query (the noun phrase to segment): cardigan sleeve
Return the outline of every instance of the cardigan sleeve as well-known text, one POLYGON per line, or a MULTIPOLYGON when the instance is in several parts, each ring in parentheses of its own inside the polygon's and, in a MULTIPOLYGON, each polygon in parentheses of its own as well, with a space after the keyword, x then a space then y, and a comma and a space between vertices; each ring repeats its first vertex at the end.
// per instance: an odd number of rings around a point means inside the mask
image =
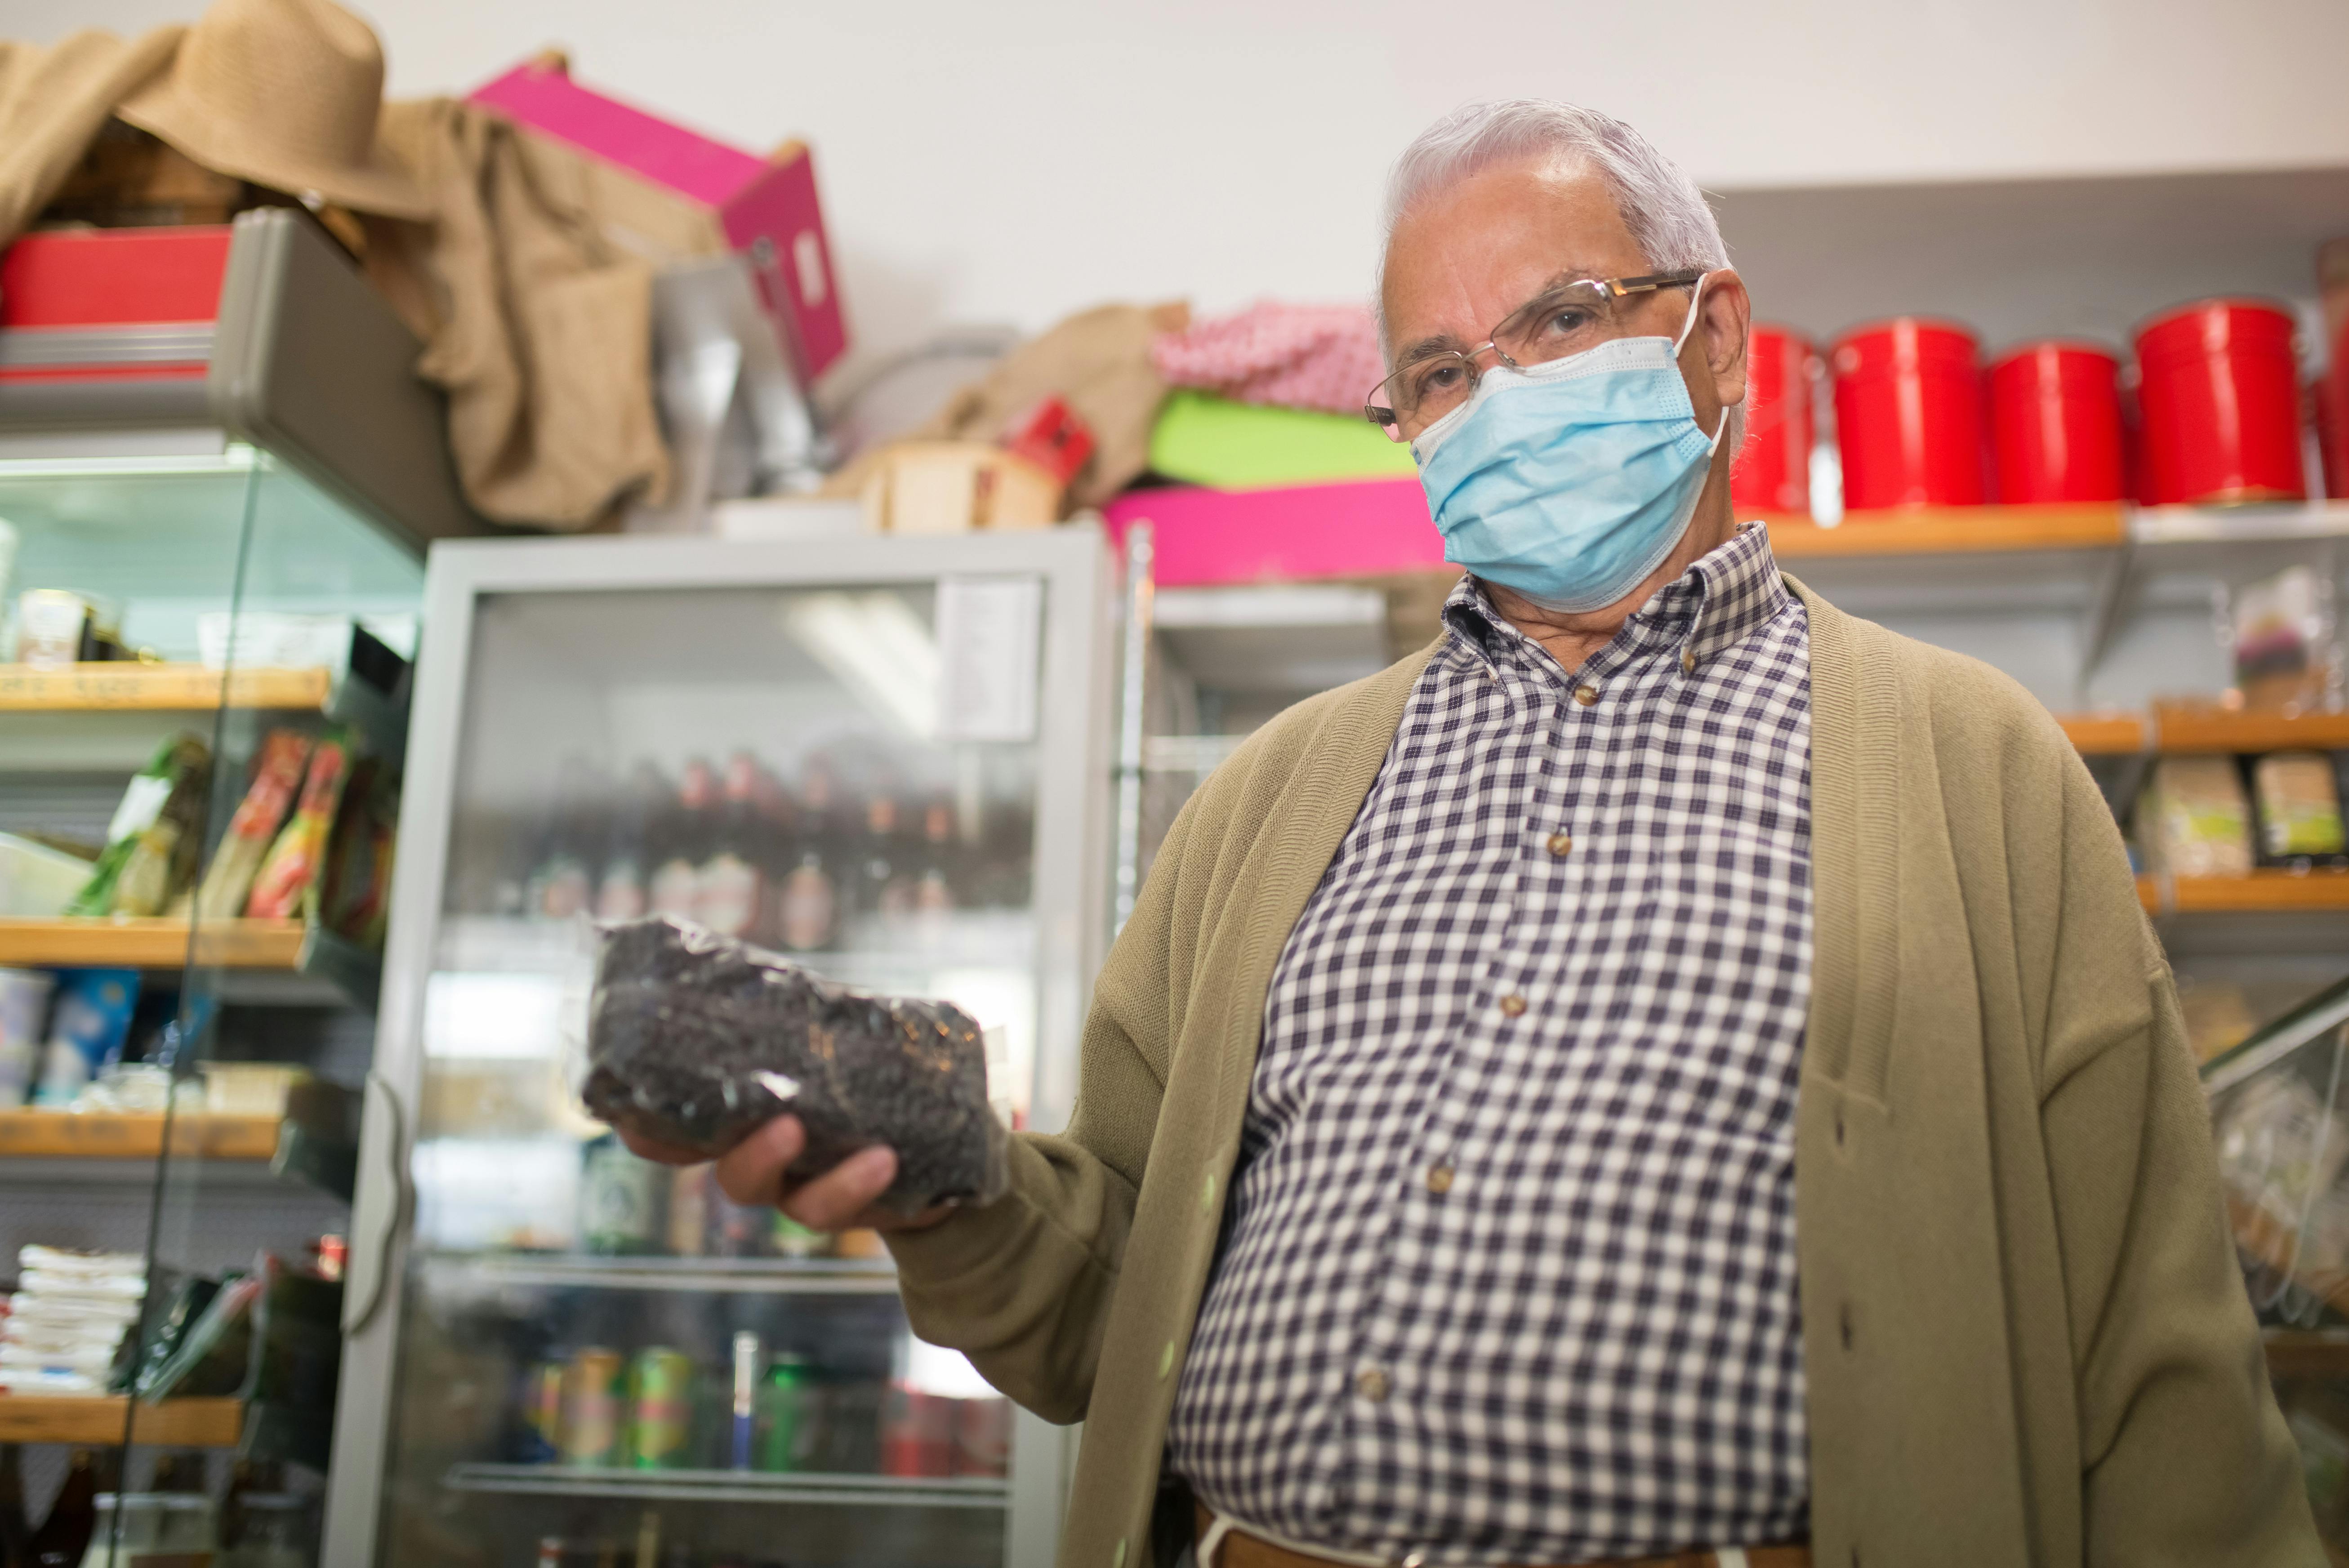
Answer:
POLYGON ((2070 1303, 2081 1427, 2082 1518, 2086 1563, 2138 1568, 2324 1563, 2303 1489, 2298 1456, 2267 1381, 2261 1341, 2226 1227, 2207 1110, 2168 968, 2137 903, 2108 811, 2082 768, 2067 769, 2063 903, 2044 1060, 2042 1122, 2070 1303))
POLYGON ((1186 807, 1169 833, 1132 917, 1103 964, 1081 1044, 1079 1099, 1068 1130, 1057 1137, 1021 1133, 1010 1140, 1010 1189, 991 1204, 957 1212, 930 1230, 888 1235, 910 1323, 921 1339, 962 1351, 996 1388, 1035 1413, 1062 1424, 1082 1419, 1089 1405, 1109 1309, 1158 1116, 1171 1046, 1169 958, 1177 874, 1193 815, 1186 807))

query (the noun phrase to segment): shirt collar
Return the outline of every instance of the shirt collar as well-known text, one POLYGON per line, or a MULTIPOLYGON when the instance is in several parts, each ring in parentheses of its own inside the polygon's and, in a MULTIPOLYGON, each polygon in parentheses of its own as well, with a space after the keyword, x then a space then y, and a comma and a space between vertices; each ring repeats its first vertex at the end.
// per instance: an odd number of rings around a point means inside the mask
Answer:
MULTIPOLYGON (((1624 623, 1616 638, 1591 662, 1618 666, 1643 652, 1680 648, 1705 662, 1765 626, 1793 602, 1776 566, 1765 524, 1757 521, 1743 524, 1733 537, 1691 564, 1682 575, 1663 586, 1624 623)), ((1505 646, 1529 641, 1496 612, 1480 579, 1466 574, 1448 596, 1442 615, 1453 633, 1487 663, 1496 661, 1505 646)))

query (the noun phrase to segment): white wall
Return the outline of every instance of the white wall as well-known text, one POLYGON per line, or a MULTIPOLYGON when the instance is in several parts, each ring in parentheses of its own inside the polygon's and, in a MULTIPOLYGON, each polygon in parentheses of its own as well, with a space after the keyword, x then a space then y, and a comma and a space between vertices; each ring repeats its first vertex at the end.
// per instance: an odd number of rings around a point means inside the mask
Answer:
MULTIPOLYGON (((1388 160, 1433 114, 1476 96, 1545 95, 1574 98, 1629 118, 1712 187, 2349 163, 2349 4, 2320 0, 1663 0, 1619 6, 1534 0, 1206 0, 1152 7, 1069 0, 368 0, 399 96, 465 89, 547 43, 567 46, 580 78, 758 150, 795 133, 813 142, 855 331, 864 350, 920 339, 937 322, 1005 322, 1030 328, 1101 299, 1186 296, 1211 309, 1269 295, 1319 299, 1361 293, 1369 276, 1379 183, 1388 160)), ((193 14, 201 0, 0 0, 0 36, 47 39, 83 24, 130 30, 193 14)))

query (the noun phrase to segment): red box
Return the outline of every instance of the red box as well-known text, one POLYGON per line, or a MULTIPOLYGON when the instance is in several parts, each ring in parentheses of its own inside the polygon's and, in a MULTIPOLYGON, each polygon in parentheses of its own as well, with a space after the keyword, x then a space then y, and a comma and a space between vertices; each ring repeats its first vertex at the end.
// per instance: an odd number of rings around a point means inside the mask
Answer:
POLYGON ((2284 307, 2255 299, 2210 299, 2182 306, 2147 322, 2136 337, 2140 373, 2139 397, 2149 503, 2236 503, 2305 500, 2294 320, 2284 307))
POLYGON ((2045 339, 2016 346, 1992 366, 1990 376, 1991 413, 1998 499, 2005 505, 2116 501, 2123 498, 2125 483, 2117 362, 2114 356, 2093 344, 2045 339))
POLYGON ((1985 500, 1982 390, 1976 338, 1956 324, 1913 317, 1901 317, 1852 330, 1834 345, 1832 361, 1847 510, 1979 505, 1985 500))
POLYGON ((88 327, 212 321, 215 319, 229 253, 231 230, 227 225, 33 233, 20 238, 0 258, 0 329, 88 327))
POLYGON ((1813 385, 1819 357, 1812 343, 1790 327, 1755 323, 1749 336, 1746 437, 1732 468, 1732 503, 1741 513, 1756 511, 1808 514, 1810 508, 1808 472, 1815 435, 1813 385))

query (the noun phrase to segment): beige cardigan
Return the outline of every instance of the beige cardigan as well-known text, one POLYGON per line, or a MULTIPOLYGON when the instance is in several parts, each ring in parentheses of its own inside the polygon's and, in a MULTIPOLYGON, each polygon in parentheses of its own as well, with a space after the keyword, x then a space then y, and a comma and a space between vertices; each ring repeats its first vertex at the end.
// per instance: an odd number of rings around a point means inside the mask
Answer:
MULTIPOLYGON (((2264 1377, 2261 1346, 2225 1230, 2205 1110, 2165 962, 2139 907, 2110 812, 2054 723, 2029 695, 1986 666, 1842 614, 1795 583, 1810 614, 1816 964, 1796 1128, 1796 1196, 1816 1561, 1893 1568, 2075 1564, 2322 1564, 2292 1446, 2264 1377)), ((1143 1568, 1172 1397, 1214 1255, 1274 964, 1379 770, 1426 650, 1379 675, 1303 702, 1252 737, 1185 807, 1097 982, 1076 1110, 1065 1135, 1017 1140, 1009 1196, 893 1243, 913 1325, 924 1337, 964 1350, 999 1389, 1053 1420, 1087 1420, 1060 1559, 1065 1568, 1143 1568)))

